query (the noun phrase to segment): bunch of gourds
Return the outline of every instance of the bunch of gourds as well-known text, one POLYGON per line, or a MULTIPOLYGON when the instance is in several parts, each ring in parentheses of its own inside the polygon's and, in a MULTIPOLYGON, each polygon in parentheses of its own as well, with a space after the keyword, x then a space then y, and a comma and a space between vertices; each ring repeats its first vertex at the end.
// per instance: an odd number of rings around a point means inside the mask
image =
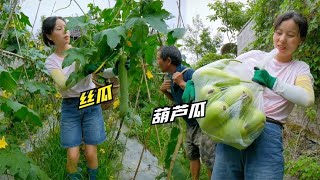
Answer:
POLYGON ((252 82, 242 80, 236 75, 227 72, 223 69, 228 66, 230 62, 238 62, 237 60, 223 59, 203 67, 195 71, 192 79, 195 85, 195 101, 202 101, 207 100, 205 117, 197 119, 201 129, 207 134, 216 142, 227 144, 239 149, 243 149, 250 145, 259 135, 262 131, 265 125, 266 117, 262 111, 255 107, 255 102, 257 94, 257 86, 252 82))

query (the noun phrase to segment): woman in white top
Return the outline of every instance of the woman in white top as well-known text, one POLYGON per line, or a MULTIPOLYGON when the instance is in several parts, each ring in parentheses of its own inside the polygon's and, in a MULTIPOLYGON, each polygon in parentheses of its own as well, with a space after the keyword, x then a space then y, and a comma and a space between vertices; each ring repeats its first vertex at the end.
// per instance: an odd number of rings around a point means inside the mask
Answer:
MULTIPOLYGON (((262 179, 282 180, 284 173, 284 165, 282 135, 282 125, 285 123, 295 104, 306 107, 312 105, 314 102, 313 79, 308 65, 304 62, 291 59, 293 54, 305 39, 307 34, 308 28, 307 20, 300 14, 296 12, 287 12, 277 17, 274 23, 274 33, 273 38, 274 48, 278 49, 278 53, 273 60, 266 65, 264 71, 253 67, 256 65, 248 63, 248 67, 252 70, 252 80, 266 87, 263 94, 264 106, 264 110, 267 117, 265 128, 261 134, 250 146, 243 150, 239 150, 230 146, 219 143, 216 148, 216 157, 214 165, 212 179, 216 180, 227 179, 247 179, 264 180, 262 179)), ((265 52, 252 50, 236 58, 245 62, 246 59, 253 58, 258 60, 263 58, 266 54, 265 52)))
MULTIPOLYGON (((92 80, 92 73, 96 70, 95 66, 90 65, 85 68, 86 77, 84 78, 73 87, 66 87, 65 83, 71 73, 75 71, 75 63, 62 69, 62 62, 64 61, 65 55, 63 52, 71 48, 70 41, 70 35, 68 31, 66 31, 66 22, 62 17, 47 17, 43 22, 42 28, 42 32, 44 43, 48 46, 54 46, 54 53, 47 58, 45 65, 53 79, 59 92, 63 98, 61 110, 60 135, 61 143, 62 147, 67 148, 67 162, 66 166, 69 179, 80 179, 81 177, 80 168, 77 167, 80 153, 79 150, 79 146, 83 141, 85 144, 85 155, 87 162, 87 168, 90 179, 96 179, 98 168, 97 145, 105 141, 106 137, 106 133, 104 129, 104 123, 100 104, 81 109, 78 108, 80 101, 79 102, 80 93, 96 87, 92 80)), ((105 78, 109 78, 117 74, 117 64, 116 67, 103 70, 103 75, 105 78)))

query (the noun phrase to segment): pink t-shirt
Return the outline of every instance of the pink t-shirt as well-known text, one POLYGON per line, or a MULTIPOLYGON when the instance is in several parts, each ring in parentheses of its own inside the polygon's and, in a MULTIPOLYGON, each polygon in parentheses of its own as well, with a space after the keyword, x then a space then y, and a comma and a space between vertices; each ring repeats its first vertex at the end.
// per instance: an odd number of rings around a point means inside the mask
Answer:
MULTIPOLYGON (((295 81, 297 77, 302 75, 306 75, 310 76, 310 77, 313 82, 313 78, 310 72, 310 68, 305 62, 293 60, 289 62, 285 63, 280 62, 274 58, 268 62, 265 66, 265 70, 267 70, 271 76, 276 77, 279 81, 294 85, 295 81)), ((264 109, 266 116, 284 123, 291 112, 293 110, 294 104, 272 90, 268 88, 264 88, 263 98, 264 102, 264 109)), ((263 59, 267 53, 262 51, 254 50, 243 54, 237 57, 237 59, 242 61, 248 65, 249 70, 253 77, 254 72, 253 68, 259 64, 259 60, 263 59)))
MULTIPOLYGON (((72 88, 64 90, 58 88, 59 93, 61 94, 63 98, 78 97, 79 97, 81 92, 91 89, 95 88, 96 87, 94 83, 92 81, 92 75, 90 74, 84 78, 74 86, 72 88)), ((46 59, 45 66, 51 75, 51 71, 55 69, 61 70, 61 71, 65 76, 67 80, 70 75, 71 73, 75 71, 75 63, 74 63, 71 65, 62 69, 62 63, 64 59, 58 56, 54 53, 53 53, 46 59)))

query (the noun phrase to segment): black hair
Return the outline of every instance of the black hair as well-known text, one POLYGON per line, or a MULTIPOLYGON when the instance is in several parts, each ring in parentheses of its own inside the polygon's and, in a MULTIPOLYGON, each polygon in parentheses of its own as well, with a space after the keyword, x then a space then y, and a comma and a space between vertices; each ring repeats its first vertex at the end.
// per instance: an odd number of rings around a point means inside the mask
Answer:
POLYGON ((180 51, 174 46, 163 46, 159 48, 158 52, 160 52, 160 57, 165 61, 169 58, 171 59, 171 63, 177 66, 181 64, 182 59, 180 51))
POLYGON ((277 29, 283 21, 286 21, 291 19, 297 24, 299 28, 300 38, 305 39, 308 31, 308 23, 306 18, 299 13, 294 11, 290 11, 278 16, 275 21, 274 24, 274 30, 278 30, 277 29))
POLYGON ((52 16, 47 18, 43 21, 42 26, 42 37, 45 44, 45 45, 50 46, 50 45, 54 45, 54 42, 48 39, 47 35, 50 35, 53 31, 56 24, 57 19, 60 19, 64 21, 65 23, 66 21, 62 17, 58 16, 52 16))

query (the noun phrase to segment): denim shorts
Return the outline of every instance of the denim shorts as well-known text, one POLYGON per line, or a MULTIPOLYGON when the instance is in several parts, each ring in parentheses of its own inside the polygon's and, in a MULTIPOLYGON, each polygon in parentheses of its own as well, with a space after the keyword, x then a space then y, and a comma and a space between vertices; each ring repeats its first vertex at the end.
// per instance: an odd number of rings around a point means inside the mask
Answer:
POLYGON ((105 130, 104 125, 101 106, 99 105, 90 106, 82 109, 78 109, 79 103, 79 98, 65 98, 62 102, 61 113, 60 132, 61 146, 65 148, 69 148, 79 146, 83 142, 88 145, 96 145, 101 143, 106 140, 106 134, 105 130))
POLYGON ((230 146, 221 143, 217 144, 216 151, 215 161, 213 170, 212 179, 217 180, 239 180, 243 179, 248 180, 283 180, 284 170, 283 143, 282 142, 282 129, 281 125, 268 122, 266 122, 265 128, 261 134, 250 146, 243 150, 239 150, 230 146))

